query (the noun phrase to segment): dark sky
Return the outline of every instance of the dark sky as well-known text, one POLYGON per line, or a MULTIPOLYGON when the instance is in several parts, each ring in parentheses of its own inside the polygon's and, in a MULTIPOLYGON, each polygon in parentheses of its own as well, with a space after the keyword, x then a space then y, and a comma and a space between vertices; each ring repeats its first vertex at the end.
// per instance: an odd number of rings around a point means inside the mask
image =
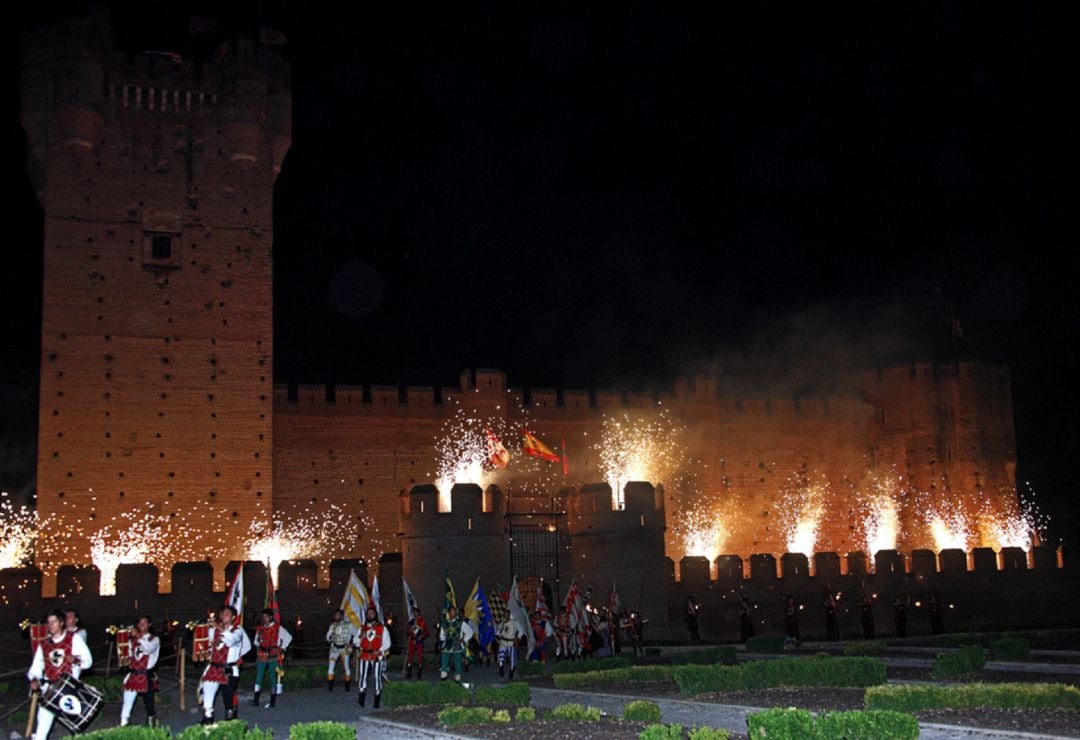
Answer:
MULTIPOLYGON (((1056 533, 1075 540, 1080 530, 1073 460, 1080 454, 1077 267, 1077 13, 1066 6, 860 6, 854 11, 744 3, 717 15, 677 15, 661 5, 505 4, 481 8, 370 7, 349 16, 325 13, 312 3, 190 3, 164 16, 156 3, 112 3, 119 42, 132 48, 193 48, 183 36, 188 13, 216 17, 223 32, 256 28, 260 17, 287 33, 294 78, 294 142, 275 192, 275 370, 277 381, 452 384, 463 367, 503 367, 515 386, 665 388, 678 373, 704 368, 736 374, 742 387, 825 388, 838 373, 896 361, 967 357, 1008 362, 1012 370, 1022 480, 1029 480, 1056 533), (963 341, 950 342, 950 305, 962 324, 963 341)), ((17 116, 18 50, 12 38, 5 74, 3 173, 15 206, 6 268, 0 276, 3 420, 0 439, 18 460, 33 443, 40 302, 40 216, 22 166, 25 146, 17 116)), ((9 27, 57 12, 41 3, 9 27)), ((0 469, 6 487, 21 479, 0 469)))

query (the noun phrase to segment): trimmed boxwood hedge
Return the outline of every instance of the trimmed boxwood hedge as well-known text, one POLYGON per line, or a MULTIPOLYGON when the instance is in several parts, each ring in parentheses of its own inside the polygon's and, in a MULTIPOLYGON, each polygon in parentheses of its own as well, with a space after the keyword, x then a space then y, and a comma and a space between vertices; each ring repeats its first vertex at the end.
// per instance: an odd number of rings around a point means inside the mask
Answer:
POLYGON ((338 722, 322 721, 293 724, 289 730, 289 740, 356 740, 356 729, 350 725, 338 722))
POLYGON ((985 664, 985 651, 981 646, 967 645, 954 652, 937 654, 931 670, 932 676, 936 679, 942 679, 953 678, 973 673, 982 670, 985 664))
POLYGON ((680 666, 675 669, 674 678, 682 693, 688 695, 717 692, 747 690, 759 690, 783 686, 828 687, 866 687, 885 683, 887 676, 884 661, 863 657, 839 658, 820 658, 812 657, 753 661, 734 666, 680 666))
POLYGON ((887 685, 868 688, 863 701, 867 709, 882 709, 912 712, 935 709, 1080 709, 1080 689, 1070 685, 1055 683, 1008 683, 992 684, 975 683, 948 685, 887 685))
POLYGON ((471 704, 502 705, 527 705, 530 700, 530 690, 528 684, 518 682, 500 685, 483 685, 476 688, 475 697, 470 696, 470 691, 455 682, 439 682, 431 684, 419 681, 417 682, 393 682, 385 685, 383 699, 389 708, 408 706, 441 705, 454 704, 458 705, 471 704))
POLYGON ((609 657, 607 658, 592 658, 581 660, 565 660, 552 663, 552 674, 580 673, 629 667, 632 663, 629 657, 609 657))
POLYGON ((989 647, 994 658, 1007 660, 1027 657, 1030 653, 1031 645, 1027 639, 1019 637, 1005 637, 990 642, 989 647))
POLYGON ((599 685, 617 683, 634 683, 667 681, 672 679, 676 666, 633 666, 618 669, 558 675, 554 675, 554 684, 556 688, 564 689, 592 685, 599 685))
POLYGON ((737 664, 737 656, 735 647, 729 645, 677 653, 671 656, 672 665, 714 665, 718 664, 733 665, 737 664))
POLYGON ((882 640, 863 640, 844 644, 843 652, 844 656, 872 656, 881 655, 885 653, 887 649, 886 643, 882 640))
POLYGON ((662 719, 662 714, 658 705, 654 702, 646 700, 633 700, 624 705, 623 712, 623 719, 634 721, 658 722, 662 719))
POLYGON ((783 635, 759 635, 748 638, 745 644, 747 651, 754 652, 783 652, 785 639, 783 635))
POLYGON ((749 715, 746 721, 751 738, 765 737, 775 740, 834 740, 842 738, 864 740, 916 740, 919 733, 918 721, 912 715, 890 711, 857 710, 842 712, 830 712, 816 718, 807 710, 777 708, 749 715))

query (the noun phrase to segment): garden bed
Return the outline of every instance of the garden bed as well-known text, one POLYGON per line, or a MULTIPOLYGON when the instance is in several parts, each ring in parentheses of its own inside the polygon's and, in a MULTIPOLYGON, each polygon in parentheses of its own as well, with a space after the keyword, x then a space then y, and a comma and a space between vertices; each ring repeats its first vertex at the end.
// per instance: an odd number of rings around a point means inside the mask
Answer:
MULTIPOLYGON (((614 717, 606 717, 597 722, 552 720, 537 719, 531 722, 513 722, 506 724, 462 725, 451 728, 452 733, 474 737, 501 740, 545 740, 556 736, 562 740, 590 740, 604 738, 636 740, 638 735, 648 723, 624 721, 614 717)), ((440 707, 410 707, 390 710, 380 714, 380 718, 433 729, 445 729, 437 717, 440 707)))
POLYGON ((1080 737, 1080 711, 1075 710, 973 709, 956 710, 939 709, 923 711, 916 714, 920 721, 954 725, 962 725, 1007 731, 1037 733, 1070 737, 1080 737))

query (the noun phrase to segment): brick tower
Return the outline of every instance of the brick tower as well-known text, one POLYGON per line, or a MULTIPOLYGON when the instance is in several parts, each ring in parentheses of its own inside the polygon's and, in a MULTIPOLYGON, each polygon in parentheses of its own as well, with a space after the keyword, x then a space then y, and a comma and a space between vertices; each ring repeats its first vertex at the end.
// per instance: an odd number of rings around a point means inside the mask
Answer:
POLYGON ((165 589, 172 560, 209 559, 220 584, 226 562, 241 555, 234 537, 272 508, 272 198, 274 182, 290 144, 291 106, 288 64, 276 51, 244 40, 222 46, 212 62, 198 63, 158 52, 127 55, 114 51, 108 15, 92 11, 88 18, 71 19, 28 33, 24 40, 21 114, 28 141, 28 168, 44 213, 44 275, 37 496, 39 514, 51 519, 36 551, 46 593, 54 593, 56 567, 66 562, 88 562, 90 536, 125 511, 176 521, 168 546, 155 545, 146 559, 158 565, 165 589), (191 521, 191 512, 215 514, 212 527, 191 521))

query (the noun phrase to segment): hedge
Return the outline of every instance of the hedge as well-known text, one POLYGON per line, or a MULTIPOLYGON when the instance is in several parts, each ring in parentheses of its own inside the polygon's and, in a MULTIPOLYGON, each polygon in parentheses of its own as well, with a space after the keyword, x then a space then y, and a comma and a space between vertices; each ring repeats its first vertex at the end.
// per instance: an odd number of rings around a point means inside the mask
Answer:
POLYGON ((477 685, 474 701, 476 704, 491 705, 511 705, 524 706, 529 704, 531 697, 529 684, 524 683, 510 683, 502 685, 477 685))
POLYGON ((625 668, 574 674, 554 675, 554 684, 556 688, 564 689, 599 684, 652 682, 667 681, 672 679, 676 666, 632 666, 625 668))
POLYGON ((643 729, 638 735, 638 740, 684 740, 683 728, 681 724, 650 724, 643 729))
POLYGON ((985 664, 985 653, 983 647, 972 645, 967 645, 954 652, 938 654, 933 664, 931 672, 935 679, 941 679, 952 678, 976 672, 982 670, 985 664))
POLYGON ((752 691, 784 686, 815 687, 866 687, 885 683, 887 677, 885 663, 877 659, 862 657, 844 658, 795 658, 753 661, 736 666, 681 666, 675 669, 674 678, 682 694, 691 695, 717 692, 747 690, 752 691))
POLYGON ((718 664, 733 665, 737 664, 737 659, 735 647, 729 645, 701 650, 693 650, 680 653, 676 653, 671 656, 672 665, 714 665, 718 664))
POLYGON ((396 681, 385 684, 383 700, 388 708, 408 706, 457 704, 463 704, 469 700, 469 691, 456 682, 439 682, 431 684, 424 682, 404 682, 396 681))
POLYGON ((992 654, 995 659, 1017 659, 1027 657, 1030 653, 1031 645, 1027 639, 1019 637, 1008 637, 990 641, 989 646, 992 654))
POLYGON ((557 706, 548 712, 548 718, 555 720, 588 721, 599 721, 602 715, 601 709, 594 707, 584 707, 580 704, 576 703, 570 703, 557 706))
POLYGON ((144 725, 131 725, 123 727, 114 727, 90 732, 79 735, 80 739, 85 738, 92 740, 170 740, 172 734, 168 727, 151 727, 144 725))
POLYGON ((753 738, 765 737, 780 740, 807 740, 811 739, 830 740, 915 740, 919 733, 918 721, 912 716, 898 712, 857 710, 844 712, 830 712, 816 718, 807 710, 777 708, 749 715, 747 721, 749 735, 753 738))
POLYGON ((316 722, 299 723, 291 726, 289 732, 289 740, 356 740, 356 731, 354 727, 343 723, 326 721, 318 721, 316 722))
POLYGON ((467 724, 481 724, 493 722, 494 709, 488 707, 448 706, 437 712, 437 720, 444 726, 455 726, 467 724))
POLYGON ((654 702, 646 700, 635 700, 624 705, 623 712, 623 719, 634 721, 658 722, 662 719, 662 714, 658 705, 654 702))
POLYGON ((195 725, 187 727, 179 735, 173 736, 181 740, 272 740, 272 730, 261 730, 257 727, 249 730, 245 721, 238 719, 220 722, 212 725, 195 725))
POLYGON ((531 707, 519 707, 515 713, 515 721, 520 722, 528 722, 535 721, 536 717, 536 710, 531 707))
POLYGON ((633 662, 627 657, 609 657, 607 658, 593 658, 572 661, 564 660, 552 664, 552 674, 579 673, 629 667, 633 662))
POLYGON ((530 661, 521 662, 517 664, 517 672, 518 676, 525 678, 545 675, 546 671, 547 665, 538 661, 530 661))
POLYGON ((1055 683, 1010 683, 990 684, 975 683, 951 685, 891 685, 871 687, 866 691, 864 702, 865 708, 914 712, 935 709, 1080 709, 1080 689, 1070 685, 1055 683))
POLYGON ((887 649, 886 643, 882 640, 862 640, 864 641, 850 642, 845 644, 843 650, 844 656, 875 656, 884 654, 887 649))
POLYGON ((748 638, 745 644, 747 650, 751 652, 783 652, 785 639, 783 635, 759 635, 748 638))
POLYGON ((729 740, 730 734, 727 730, 720 728, 703 727, 692 728, 689 732, 689 740, 729 740))
POLYGON ((1043 644, 1052 644, 1060 642, 1080 642, 1080 629, 1074 628, 1061 629, 988 632, 955 633, 936 636, 934 640, 935 644, 945 646, 978 645, 989 647, 992 642, 1003 639, 1019 638, 1028 640, 1030 644, 1036 645, 1043 644))

